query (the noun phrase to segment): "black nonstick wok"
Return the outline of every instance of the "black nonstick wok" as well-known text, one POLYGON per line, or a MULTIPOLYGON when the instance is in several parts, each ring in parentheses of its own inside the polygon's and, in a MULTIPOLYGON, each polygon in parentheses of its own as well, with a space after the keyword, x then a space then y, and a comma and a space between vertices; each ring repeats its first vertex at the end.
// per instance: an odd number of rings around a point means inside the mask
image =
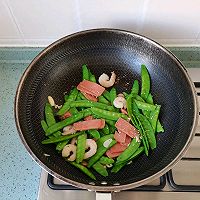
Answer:
POLYGON ((118 191, 133 188, 145 184, 162 175, 173 167, 181 158, 187 149, 193 137, 197 121, 197 100, 193 84, 190 79, 185 68, 175 56, 157 43, 147 38, 137 34, 121 30, 107 29, 98 29, 79 32, 63 38, 50 45, 37 56, 28 67, 21 78, 16 94, 15 103, 15 116, 17 128, 22 141, 28 151, 34 160, 44 169, 54 176, 68 183, 78 187, 96 191, 118 191), (116 174, 110 173, 108 177, 103 177, 94 172, 98 180, 93 181, 84 174, 64 160, 57 152, 54 145, 42 145, 40 142, 46 138, 41 127, 40 122, 44 117, 44 106, 47 101, 47 96, 51 95, 58 105, 63 103, 63 93, 70 90, 72 86, 77 85, 82 79, 81 66, 86 63, 97 78, 103 73, 109 74, 113 71, 116 73, 119 80, 116 86, 118 92, 130 91, 133 81, 136 79, 140 80, 140 68, 141 64, 145 64, 149 71, 151 78, 151 90, 155 101, 162 106, 160 116, 160 120, 166 131, 157 135, 157 147, 148 157, 144 155, 139 157, 116 174))

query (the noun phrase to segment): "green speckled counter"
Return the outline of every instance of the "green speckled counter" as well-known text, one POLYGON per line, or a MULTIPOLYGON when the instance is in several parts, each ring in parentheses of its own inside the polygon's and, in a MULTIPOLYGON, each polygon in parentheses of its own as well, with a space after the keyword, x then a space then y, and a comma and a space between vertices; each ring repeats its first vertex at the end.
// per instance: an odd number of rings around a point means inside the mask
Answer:
MULTIPOLYGON (((0 199, 5 200, 26 200, 30 199, 33 200, 37 199, 37 195, 38 191, 40 174, 41 170, 39 166, 33 161, 26 151, 20 140, 15 126, 14 115, 13 106, 14 108, 14 100, 16 88, 20 78, 23 72, 31 61, 43 48, 0 48, 0 109, 1 113, 0 118, 0 165, 0 199)), ((183 63, 187 67, 193 68, 200 67, 200 47, 174 48, 169 48, 183 63)))

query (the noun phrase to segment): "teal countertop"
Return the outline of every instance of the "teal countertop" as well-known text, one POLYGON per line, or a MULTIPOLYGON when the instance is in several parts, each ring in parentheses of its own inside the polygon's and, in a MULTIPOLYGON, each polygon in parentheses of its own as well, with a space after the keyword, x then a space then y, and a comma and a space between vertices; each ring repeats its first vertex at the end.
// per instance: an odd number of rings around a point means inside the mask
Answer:
MULTIPOLYGON (((33 200, 37 199, 37 195, 39 186, 39 182, 41 169, 31 158, 28 154, 21 142, 16 129, 14 118, 14 99, 17 86, 20 78, 22 74, 31 61, 43 48, 0 48, 0 109, 1 113, 0 118, 0 165, 0 199, 5 200, 33 200)), ((187 67, 200 67, 200 48, 196 47, 178 48, 169 48, 183 63, 187 67)))

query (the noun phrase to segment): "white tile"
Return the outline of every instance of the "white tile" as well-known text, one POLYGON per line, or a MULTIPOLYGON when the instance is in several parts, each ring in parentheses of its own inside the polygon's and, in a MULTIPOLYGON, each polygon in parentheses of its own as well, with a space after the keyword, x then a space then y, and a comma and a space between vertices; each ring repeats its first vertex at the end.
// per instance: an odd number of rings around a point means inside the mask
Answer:
POLYGON ((132 31, 137 32, 138 29, 140 25, 141 10, 142 8, 143 1, 137 0, 108 0, 110 1, 104 0, 80 0, 79 3, 80 17, 81 21, 82 29, 99 28, 105 27, 114 28, 124 29, 132 31))
POLYGON ((25 40, 28 44, 31 40, 34 43, 38 41, 51 40, 56 38, 57 39, 64 36, 77 31, 77 24, 75 20, 76 16, 75 15, 75 10, 74 1, 66 0, 58 0, 60 1, 52 0, 28 0, 30 1, 7 0, 8 3, 12 10, 22 32, 25 40))
POLYGON ((0 39, 4 40, 5 44, 7 39, 8 42, 11 42, 11 40, 21 40, 21 37, 17 27, 13 19, 9 9, 4 1, 0 0, 0 39))
POLYGON ((197 37, 199 30, 200 14, 199 10, 200 10, 200 0, 194 0, 190 1, 186 0, 175 0, 177 1, 171 0, 166 1, 154 0, 146 0, 146 12, 145 12, 143 28, 141 29, 141 33, 149 37, 156 39, 166 39, 164 40, 171 39, 174 43, 178 42, 179 43, 186 41, 186 40, 194 42, 197 37))

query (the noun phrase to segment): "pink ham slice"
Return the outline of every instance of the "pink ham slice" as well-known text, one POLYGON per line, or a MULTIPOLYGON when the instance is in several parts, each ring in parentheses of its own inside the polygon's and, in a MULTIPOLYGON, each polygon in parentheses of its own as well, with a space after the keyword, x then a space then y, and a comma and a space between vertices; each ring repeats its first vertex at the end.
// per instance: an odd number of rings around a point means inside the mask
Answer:
POLYGON ((100 129, 104 128, 105 124, 105 120, 103 119, 93 119, 91 120, 83 121, 74 123, 73 126, 74 129, 78 131, 81 131, 93 129, 100 129))
POLYGON ((86 93, 96 97, 98 97, 104 92, 105 88, 96 83, 86 80, 83 80, 82 83, 81 81, 77 87, 77 89, 81 91, 82 93, 86 93))
POLYGON ((123 145, 128 146, 130 143, 132 138, 127 135, 126 134, 126 138, 124 143, 120 143, 123 145))
POLYGON ((121 132, 115 131, 114 138, 117 142, 121 143, 125 143, 126 135, 124 132, 121 132))
POLYGON ((87 99, 92 101, 97 102, 98 100, 95 96, 82 92, 82 93, 87 99))
POLYGON ((139 133, 137 129, 128 122, 125 120, 121 118, 119 118, 115 125, 115 127, 119 130, 117 131, 122 132, 126 134, 132 138, 136 137, 139 133))
POLYGON ((114 158, 119 156, 122 152, 120 152, 112 153, 109 149, 106 153, 106 155, 110 158, 114 158))
POLYGON ((127 147, 129 145, 125 145, 127 146, 120 144, 122 143, 116 143, 116 144, 112 146, 109 150, 111 151, 111 153, 123 152, 127 147))

